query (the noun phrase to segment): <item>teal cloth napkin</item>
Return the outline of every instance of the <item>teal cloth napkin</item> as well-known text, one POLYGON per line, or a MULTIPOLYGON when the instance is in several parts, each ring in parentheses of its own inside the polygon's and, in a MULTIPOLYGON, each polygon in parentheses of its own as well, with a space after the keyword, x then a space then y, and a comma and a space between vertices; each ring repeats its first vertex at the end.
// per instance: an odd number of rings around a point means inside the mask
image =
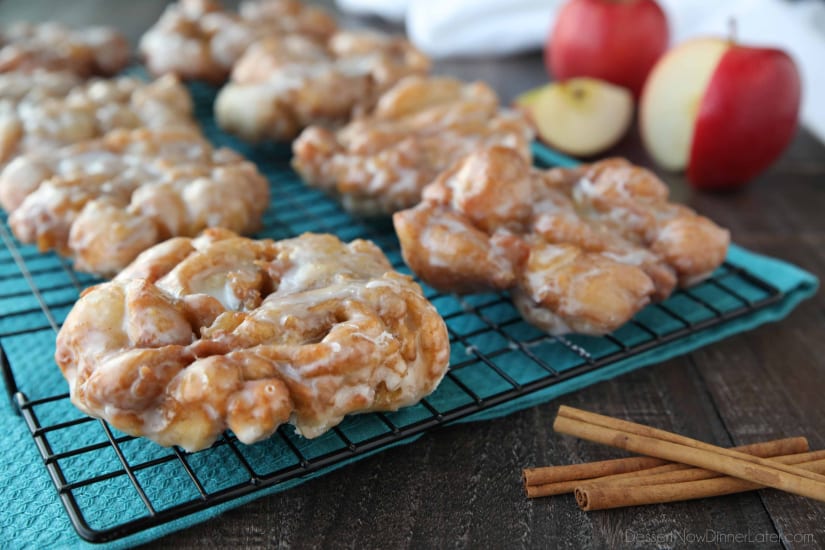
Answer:
MULTIPOLYGON (((4 504, 0 516, 0 538, 7 548, 102 547, 84 542, 73 529, 22 418, 16 415, 7 401, 3 400, 0 410, 5 428, 5 435, 0 441, 0 501, 4 504)), ((725 337, 784 317, 801 301, 815 292, 819 282, 814 276, 790 264, 731 246, 728 260, 773 283, 784 295, 783 299, 764 309, 727 322, 712 329, 698 332, 669 344, 629 358, 602 369, 572 379, 476 414, 462 421, 474 421, 498 417, 551 400, 563 394, 690 351, 725 337)), ((143 543, 206 520, 264 495, 284 490, 369 455, 362 455, 306 477, 286 483, 128 537, 105 545, 115 549, 143 543)), ((131 489, 124 484, 122 496, 109 496, 99 503, 100 514, 114 515, 136 513, 128 507, 140 506, 130 494, 131 489)), ((167 491, 171 494, 184 490, 188 482, 180 472, 162 481, 159 491, 167 491)), ((54 378, 54 372, 32 372, 32 377, 54 378)), ((94 470, 95 464, 86 463, 77 467, 94 470)), ((394 445, 408 444, 420 436, 415 436, 394 445)), ((228 475, 226 471, 214 471, 215 478, 228 475)), ((44 359, 41 364, 54 368, 51 362, 44 359)), ((153 444, 145 443, 150 449, 162 450, 153 444)))
MULTIPOLYGON (((0 542, 7 548, 130 547, 206 520, 262 496, 278 492, 382 450, 388 446, 285 483, 104 545, 87 544, 75 533, 22 417, 16 415, 8 401, 0 397, 0 414, 6 430, 0 441, 0 542)), ((732 246, 727 259, 777 286, 784 297, 768 307, 690 335, 465 418, 462 422, 498 417, 554 399, 560 395, 687 352, 727 336, 784 317, 794 306, 817 290, 817 278, 794 266, 732 246)), ((0 335, 20 388, 32 399, 65 393, 67 386, 53 363, 54 334, 50 328, 38 329, 44 318, 5 249, 0 249, 0 335), (33 332, 10 335, 30 328, 33 332)), ((210 140, 240 150, 255 161, 271 181, 281 183, 292 196, 291 208, 276 208, 278 224, 261 236, 280 238, 315 229, 318 219, 337 220, 331 228, 343 239, 359 238, 368 229, 347 217, 319 193, 305 187, 283 163, 289 158, 289 148, 249 149, 216 128, 211 117, 212 89, 193 87, 197 113, 210 140)), ((83 486, 73 491, 88 524, 101 530, 146 515, 146 510, 123 474, 100 483, 83 486)), ((176 460, 136 472, 139 481, 158 510, 198 497, 189 479, 176 460)), ((31 246, 23 252, 42 295, 59 324, 77 296, 74 288, 65 288, 65 276, 55 255, 38 255, 31 246)), ((451 364, 465 366, 454 370, 456 378, 484 397, 509 388, 479 361, 473 363, 471 346, 485 353, 485 346, 502 347, 490 330, 477 340, 468 335, 467 346, 453 345, 451 364)), ((214 492, 245 480, 244 470, 225 445, 187 457, 207 492, 214 492)), ((121 466, 112 449, 102 445, 100 451, 61 460, 60 465, 70 482, 119 470, 121 466)), ((47 433, 54 453, 106 441, 99 423, 89 422, 67 429, 47 433)), ((239 448, 250 465, 263 472, 280 470, 296 459, 272 440, 239 448)), ((433 299, 455 334, 477 334, 479 316, 461 313, 467 304, 448 296, 433 299)), ((495 363, 522 384, 543 375, 517 352, 496 355, 495 363)), ((121 450, 132 465, 168 456, 169 451, 141 438, 122 443, 121 450)), ((531 349, 561 371, 573 367, 583 359, 556 342, 531 349)), ((36 407, 42 426, 83 416, 64 400, 36 407)), ((340 428, 355 443, 376 434, 374 415, 357 415, 346 420, 340 428)), ((454 408, 468 398, 447 378, 429 399, 443 410, 454 408)), ((305 440, 296 436, 292 441, 308 457, 323 455, 342 443, 334 437, 305 440)), ((617 350, 604 339, 568 336, 569 343, 587 350, 597 359, 617 350)), ((694 321, 710 316, 710 311, 674 298, 667 302, 672 309, 694 321)), ((568 167, 576 162, 536 144, 533 151, 539 163, 568 167)), ((692 291, 724 310, 742 305, 701 285, 692 291)), ((654 307, 640 313, 642 322, 664 332, 674 330, 672 318, 656 317, 654 307)), ((505 326, 511 338, 526 341, 538 334, 534 328, 520 321, 505 326)), ((428 415, 419 405, 389 415, 402 426, 428 415)), ((734 275, 727 280, 737 292, 755 300, 765 296, 734 275)), ((519 317, 510 304, 499 304, 483 311, 500 321, 519 317)), ((630 346, 649 336, 628 326, 613 335, 630 346)), ((483 308, 490 296, 467 297, 467 303, 483 308)), ((403 264, 397 249, 387 254, 395 266, 403 264)), ((93 282, 89 276, 78 274, 81 285, 93 282)), ((419 435, 395 442, 392 446, 413 442, 419 435)))

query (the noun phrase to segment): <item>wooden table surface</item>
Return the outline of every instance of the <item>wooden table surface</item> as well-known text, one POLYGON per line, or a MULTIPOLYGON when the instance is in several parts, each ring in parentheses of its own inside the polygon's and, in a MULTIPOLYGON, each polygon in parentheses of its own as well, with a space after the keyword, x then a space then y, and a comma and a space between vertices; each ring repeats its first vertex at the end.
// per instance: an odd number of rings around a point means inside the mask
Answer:
MULTIPOLYGON (((152 547, 350 547, 354 548, 505 547, 560 548, 673 545, 705 540, 715 545, 747 539, 769 546, 802 547, 825 545, 825 504, 771 490, 698 501, 591 513, 580 512, 570 496, 527 501, 521 488, 520 471, 526 466, 570 463, 617 457, 617 451, 552 433, 551 424, 560 403, 649 424, 726 447, 793 435, 807 435, 813 448, 825 448, 825 300, 820 292, 782 321, 722 341, 690 354, 582 390, 558 400, 496 420, 439 429, 409 445, 387 451, 280 494, 258 500, 212 520, 153 542, 152 547)), ((691 191, 680 175, 662 174, 676 198, 731 229, 734 240, 744 247, 793 262, 822 278, 825 274, 825 147, 801 129, 780 161, 743 191, 721 196, 691 191)), ((28 0, 0 0, 0 21, 58 19, 74 24, 109 23, 121 28, 134 40, 156 19, 164 2, 88 0, 58 3, 28 0)), ((519 92, 542 83, 546 78, 539 53, 499 59, 470 59, 436 63, 436 72, 488 81, 507 102, 519 92)), ((643 165, 651 165, 634 133, 613 151, 643 165)), ((373 26, 375 21, 348 20, 349 24, 373 26)))

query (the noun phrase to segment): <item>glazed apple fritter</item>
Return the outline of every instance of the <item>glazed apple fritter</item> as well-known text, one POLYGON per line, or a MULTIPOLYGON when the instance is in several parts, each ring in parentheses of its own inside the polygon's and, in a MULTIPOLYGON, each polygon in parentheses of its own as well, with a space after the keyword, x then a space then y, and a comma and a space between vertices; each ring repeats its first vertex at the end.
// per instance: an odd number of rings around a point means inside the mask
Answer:
POLYGON ((467 84, 451 78, 410 76, 404 79, 381 96, 374 110, 367 115, 358 117, 341 129, 333 130, 317 126, 308 127, 293 144, 293 166, 309 185, 319 188, 339 198, 346 209, 361 215, 380 215, 411 207, 420 202, 422 189, 441 172, 466 155, 480 148, 500 145, 513 148, 527 163, 531 157, 530 148, 533 132, 527 120, 517 112, 500 109, 498 99, 493 90, 481 82, 467 84))
POLYGON ((312 124, 327 126, 341 125, 349 120, 354 113, 364 112, 374 106, 380 95, 405 76, 427 73, 430 61, 405 39, 368 32, 339 31, 324 44, 299 35, 265 39, 250 46, 233 69, 231 81, 221 91, 215 103, 215 114, 220 126, 248 141, 272 140, 283 141, 294 138, 304 128, 312 124))
POLYGON ((37 24, 20 22, 8 26, 0 31, 0 72, 32 72, 37 70, 69 72, 81 78, 87 78, 91 76, 111 76, 121 71, 129 63, 131 54, 128 42, 120 32, 108 27, 95 27, 72 29, 60 23, 50 22, 37 24))
POLYGON ((705 278, 725 260, 730 233, 688 208, 669 202, 667 187, 650 172, 621 159, 609 159, 573 169, 536 170, 512 149, 497 147, 473 153, 440 175, 424 192, 424 201, 414 208, 396 213, 393 219, 406 263, 426 282, 441 290, 462 293, 495 290, 510 290, 513 301, 526 320, 553 334, 572 332, 603 335, 616 329, 652 300, 664 300, 677 285, 686 286, 705 278))
POLYGON ((262 0, 242 2, 238 13, 226 11, 215 0, 181 0, 168 6, 157 23, 142 36, 139 48, 149 70, 155 75, 174 74, 185 80, 204 80, 218 85, 226 80, 234 64, 251 44, 262 38, 301 35, 312 41, 323 41, 335 31, 336 24, 333 18, 322 9, 308 5, 300 0, 262 0))
MULTIPOLYGON (((131 77, 92 80, 72 88, 64 95, 54 92, 27 93, 17 100, 0 101, 0 166, 20 154, 47 152, 63 146, 100 137, 108 131, 119 128, 193 128, 197 126, 192 116, 192 102, 188 92, 175 77, 169 76, 147 83, 131 77)), ((60 88, 61 82, 52 82, 51 86, 60 88)))
POLYGON ((115 130, 102 138, 51 151, 44 151, 18 157, 0 173, 0 198, 4 207, 11 212, 9 223, 16 237, 24 242, 35 242, 41 250, 55 249, 62 254, 75 257, 75 269, 102 274, 113 274, 127 265, 141 252, 164 239, 175 236, 193 236, 207 227, 219 226, 241 232, 251 232, 258 228, 269 197, 267 182, 254 165, 229 149, 215 149, 197 132, 191 129, 153 130, 143 128, 136 130, 115 130))
POLYGON ((331 235, 308 234, 282 241, 243 239, 223 229, 210 229, 197 239, 175 238, 148 250, 113 281, 87 289, 68 316, 57 338, 56 360, 70 386, 72 402, 85 413, 103 418, 127 433, 193 451, 208 447, 228 427, 245 444, 267 438, 282 424, 289 421, 304 437, 316 437, 336 425, 348 414, 410 406, 434 390, 445 373, 449 357, 448 334, 443 320, 410 277, 396 273, 378 247, 360 239, 346 245, 331 235))
POLYGON ((82 83, 82 79, 73 73, 65 71, 47 71, 39 69, 29 72, 16 72, 0 73, 0 103, 8 105, 4 109, 16 105, 22 101, 34 102, 51 97, 61 98, 67 95, 71 89, 82 83))

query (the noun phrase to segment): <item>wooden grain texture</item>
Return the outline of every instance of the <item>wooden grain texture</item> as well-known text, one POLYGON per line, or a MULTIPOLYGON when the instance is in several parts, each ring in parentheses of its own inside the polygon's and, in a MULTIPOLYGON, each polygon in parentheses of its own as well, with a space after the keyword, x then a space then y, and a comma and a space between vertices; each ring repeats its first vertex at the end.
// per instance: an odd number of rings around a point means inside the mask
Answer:
MULTIPOLYGON (((808 436, 813 448, 825 448, 825 300, 820 292, 784 320, 731 338, 688 355, 586 389, 553 402, 497 420, 436 430, 406 447, 392 449, 278 495, 263 498, 208 522, 166 537, 148 546, 164 548, 566 548, 671 547, 710 536, 712 546, 724 546, 721 536, 749 536, 755 541, 785 536, 784 542, 768 542, 757 546, 799 548, 825 545, 825 504, 768 490, 700 501, 589 513, 579 512, 571 495, 528 501, 521 492, 520 471, 525 466, 573 463, 621 456, 614 450, 554 434, 550 425, 561 403, 668 429, 719 445, 735 445, 799 434, 808 436)), ((794 262, 821 277, 825 276, 825 147, 801 130, 781 160, 742 192, 716 196, 692 191, 680 176, 664 175, 675 197, 730 228, 738 244, 794 262)), ((110 23, 122 28, 133 42, 157 16, 164 1, 78 0, 58 3, 41 0, 0 0, 0 21, 57 18, 72 23, 110 23)), ((435 72, 488 81, 509 102, 517 93, 546 81, 539 53, 499 59, 450 60, 436 64, 435 72)), ((649 166, 635 132, 611 152, 649 166)), ((373 20, 347 20, 358 26, 386 26, 373 20)))

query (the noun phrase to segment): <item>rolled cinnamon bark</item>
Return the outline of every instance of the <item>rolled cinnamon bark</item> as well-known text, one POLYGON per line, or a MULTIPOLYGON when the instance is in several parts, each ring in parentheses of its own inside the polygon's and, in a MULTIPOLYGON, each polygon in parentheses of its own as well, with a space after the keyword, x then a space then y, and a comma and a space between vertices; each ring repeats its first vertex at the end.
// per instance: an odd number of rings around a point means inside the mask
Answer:
MULTIPOLYGON (((688 466, 686 469, 654 472, 634 478, 618 477, 607 477, 591 481, 595 483, 603 483, 613 485, 655 485, 679 483, 723 477, 725 475, 710 470, 688 466)), ((803 452, 784 455, 757 455, 786 465, 796 465, 825 459, 825 450, 803 452)), ((820 474, 817 469, 802 468, 820 474)))
MULTIPOLYGON (((626 480, 631 483, 644 477, 663 473, 697 469, 689 465, 674 463, 647 457, 633 457, 572 465, 525 469, 523 473, 525 489, 528 498, 535 498, 572 492, 586 480, 599 481, 615 481, 626 480)), ((803 437, 793 437, 735 447, 738 451, 761 457, 770 457, 803 453, 809 449, 808 440, 803 437)))
MULTIPOLYGON (((698 479, 693 481, 675 482, 666 481, 647 485, 630 486, 626 483, 595 482, 578 487, 575 491, 576 502, 583 511, 591 511, 624 507, 690 500, 739 493, 764 488, 764 485, 728 476, 723 476, 706 479, 698 479)), ((797 464, 800 469, 818 473, 825 473, 825 458, 820 458, 824 455, 820 452, 773 458, 785 464, 797 464), (820 459, 810 459, 817 454, 820 459)), ((707 471, 695 469, 693 471, 701 473, 707 471)), ((688 470, 679 473, 692 472, 688 470)), ((650 476, 651 480, 657 476, 650 476)), ((671 475, 666 473, 662 476, 671 475)))
POLYGON ((536 486, 568 481, 573 481, 596 478, 618 474, 631 473, 670 463, 664 460, 648 457, 630 457, 624 458, 569 465, 531 468, 523 469, 523 479, 525 486, 536 486))
POLYGON ((624 449, 629 451, 712 470, 755 483, 772 487, 825 502, 825 476, 796 467, 749 455, 736 451, 715 446, 662 430, 568 407, 562 406, 553 426, 556 431, 624 449))

